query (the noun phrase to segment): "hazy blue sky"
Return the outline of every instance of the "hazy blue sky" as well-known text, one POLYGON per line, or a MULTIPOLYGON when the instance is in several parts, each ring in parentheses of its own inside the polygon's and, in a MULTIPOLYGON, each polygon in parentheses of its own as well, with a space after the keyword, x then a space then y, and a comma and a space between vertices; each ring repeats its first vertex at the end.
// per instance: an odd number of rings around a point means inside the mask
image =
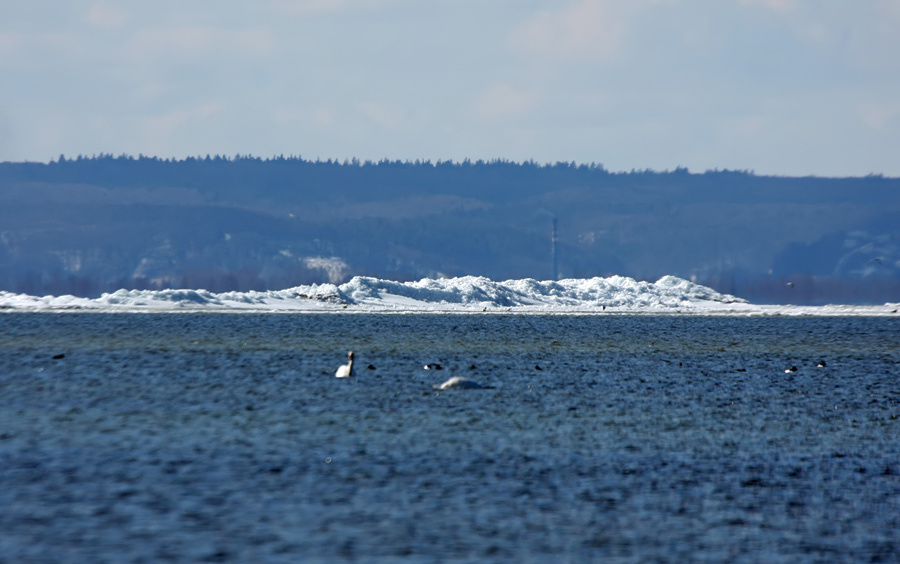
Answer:
POLYGON ((690 168, 693 172, 714 168, 751 169, 761 174, 818 175, 900 174, 900 0, 253 0, 157 0, 152 2, 27 0, 0 0, 0 160, 48 161, 63 153, 70 157, 103 153, 180 157, 209 154, 298 155, 309 158, 478 159, 597 162, 612 170, 690 168))

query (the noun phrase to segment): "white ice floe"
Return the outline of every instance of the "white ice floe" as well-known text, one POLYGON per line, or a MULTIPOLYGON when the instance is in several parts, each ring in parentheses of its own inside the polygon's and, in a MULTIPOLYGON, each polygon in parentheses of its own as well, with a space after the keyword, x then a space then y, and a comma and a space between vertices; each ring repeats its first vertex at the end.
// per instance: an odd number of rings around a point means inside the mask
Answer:
POLYGON ((34 296, 0 291, 0 309, 13 310, 184 311, 422 312, 485 313, 680 313, 750 315, 896 315, 900 304, 885 304, 881 306, 832 305, 828 306, 783 306, 750 304, 745 300, 672 276, 666 276, 654 283, 618 276, 548 281, 526 279, 497 282, 483 277, 468 276, 459 278, 425 279, 414 282, 399 282, 367 277, 355 277, 347 283, 297 286, 286 290, 213 293, 205 290, 121 290, 93 299, 70 296, 34 296))
POLYGON ((486 386, 467 378, 461 377, 452 377, 440 385, 434 385, 433 387, 440 390, 461 389, 482 389, 493 388, 493 386, 486 386))

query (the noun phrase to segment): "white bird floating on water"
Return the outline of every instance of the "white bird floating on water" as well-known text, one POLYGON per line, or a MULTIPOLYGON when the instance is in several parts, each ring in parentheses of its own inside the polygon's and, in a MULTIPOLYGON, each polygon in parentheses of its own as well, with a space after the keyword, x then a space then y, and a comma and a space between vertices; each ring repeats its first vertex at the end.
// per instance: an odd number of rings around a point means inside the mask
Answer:
POLYGON ((336 378, 346 378, 352 376, 352 371, 353 365, 354 355, 353 351, 348 351, 348 363, 340 366, 337 370, 335 374, 336 378))
POLYGON ((434 385, 435 389, 443 390, 452 389, 485 389, 494 387, 492 386, 486 386, 470 379, 456 376, 449 379, 440 385, 434 385))

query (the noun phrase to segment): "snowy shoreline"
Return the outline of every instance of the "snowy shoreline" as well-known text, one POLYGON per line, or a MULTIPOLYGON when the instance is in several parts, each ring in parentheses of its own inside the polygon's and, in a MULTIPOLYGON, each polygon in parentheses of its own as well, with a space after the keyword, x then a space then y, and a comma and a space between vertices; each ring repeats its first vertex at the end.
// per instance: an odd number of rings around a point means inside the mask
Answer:
POLYGON ((459 278, 425 279, 414 282, 397 282, 367 277, 356 277, 342 285, 327 284, 300 286, 284 290, 215 293, 200 289, 156 290, 119 290, 94 299, 68 295, 43 297, 0 291, 0 311, 189 312, 250 312, 353 313, 541 314, 580 315, 618 314, 681 315, 756 315, 883 316, 896 315, 900 304, 799 306, 750 304, 745 300, 672 276, 666 276, 654 283, 644 282, 621 276, 553 281, 526 279, 497 282, 481 277, 468 276, 459 278))

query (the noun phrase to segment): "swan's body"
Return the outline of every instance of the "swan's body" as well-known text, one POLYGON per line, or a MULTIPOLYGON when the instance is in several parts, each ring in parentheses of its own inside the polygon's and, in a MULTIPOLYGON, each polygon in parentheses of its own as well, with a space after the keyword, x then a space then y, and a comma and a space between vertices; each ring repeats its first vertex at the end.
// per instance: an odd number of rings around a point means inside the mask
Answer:
POLYGON ((491 386, 486 386, 479 384, 479 383, 469 379, 457 376, 451 378, 440 385, 435 385, 434 388, 442 390, 453 389, 479 389, 488 388, 491 386))
POLYGON ((353 351, 348 351, 348 363, 340 366, 337 370, 335 374, 336 378, 345 378, 350 377, 354 374, 352 374, 354 355, 353 351))

